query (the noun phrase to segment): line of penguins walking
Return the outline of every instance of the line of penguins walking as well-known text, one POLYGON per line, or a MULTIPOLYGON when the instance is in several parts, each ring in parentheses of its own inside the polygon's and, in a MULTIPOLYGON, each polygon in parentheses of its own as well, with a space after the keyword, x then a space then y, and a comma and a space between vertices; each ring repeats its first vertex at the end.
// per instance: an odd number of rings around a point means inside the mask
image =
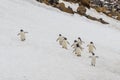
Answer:
MULTIPOLYGON (((82 46, 83 42, 84 43, 86 42, 82 41, 80 37, 78 37, 78 40, 74 40, 74 42, 71 46, 73 49, 73 53, 74 53, 78 56, 80 57, 81 56, 81 52, 82 52, 84 48, 82 46)), ((95 66, 96 62, 96 58, 98 58, 98 56, 95 56, 94 50, 96 50, 96 47, 95 47, 93 42, 91 42, 87 45, 89 53, 90 53, 93 55, 88 57, 92 58, 91 59, 91 65, 94 66, 95 66)), ((56 41, 60 43, 58 44, 63 47, 61 48, 67 49, 65 50, 69 49, 67 47, 67 45, 71 45, 70 44, 67 40, 68 39, 60 34, 59 35, 59 36, 56 41)))
MULTIPOLYGON (((80 37, 78 37, 78 40, 74 40, 74 42, 71 46, 74 50, 73 49, 73 54, 74 52, 77 56, 81 56, 81 53, 84 48, 82 46, 83 42, 84 43, 86 42, 82 41, 80 37)), ((87 45, 89 53, 93 54, 92 55, 91 57, 90 55, 91 61, 91 65, 94 66, 95 66, 96 62, 96 58, 98 58, 98 56, 95 56, 94 52, 93 52, 95 48, 96 50, 96 47, 95 47, 93 42, 91 42, 87 45)), ((56 41, 59 41, 59 45, 60 45, 63 47, 61 48, 68 49, 67 47, 68 43, 70 45, 70 43, 66 40, 68 39, 60 34, 59 35, 59 36, 56 41)), ((22 28, 19 33, 16 35, 20 36, 20 40, 23 41, 27 40, 26 39, 26 38, 25 34, 29 32, 25 32, 22 28)))

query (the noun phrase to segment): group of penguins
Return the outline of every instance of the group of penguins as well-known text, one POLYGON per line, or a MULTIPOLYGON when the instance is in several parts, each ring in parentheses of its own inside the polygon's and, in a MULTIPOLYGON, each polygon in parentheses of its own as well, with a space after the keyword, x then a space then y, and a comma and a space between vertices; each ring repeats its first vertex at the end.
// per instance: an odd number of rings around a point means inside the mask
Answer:
MULTIPOLYGON (((78 40, 74 40, 74 42, 71 46, 72 48, 73 46, 74 51, 73 49, 73 54, 74 52, 77 56, 81 56, 81 53, 84 48, 80 45, 83 45, 81 44, 86 42, 82 41, 80 37, 78 37, 78 40)), ((94 52, 93 52, 95 48, 96 50, 96 48, 93 43, 94 42, 91 42, 87 45, 89 53, 92 53, 92 56, 90 56, 91 60, 91 65, 94 66, 95 66, 96 62, 96 58, 98 58, 98 56, 95 56, 94 52)), ((59 35, 59 36, 56 41, 59 41, 59 44, 63 47, 61 48, 67 49, 67 45, 69 44, 70 45, 70 43, 66 40, 68 39, 60 34, 59 35)), ((25 34, 29 32, 25 32, 22 28, 19 33, 16 35, 20 36, 21 41, 25 41, 26 39, 25 34)))
MULTIPOLYGON (((73 49, 73 53, 74 53, 78 56, 80 57, 81 55, 82 50, 85 48, 82 47, 82 44, 86 42, 82 41, 80 37, 78 37, 78 40, 74 40, 74 42, 71 46, 73 49)), ((91 42, 87 45, 89 53, 93 54, 92 55, 91 57, 90 55, 91 61, 91 65, 94 66, 95 66, 96 62, 96 58, 97 58, 99 57, 94 55, 96 54, 93 52, 95 48, 96 51, 96 47, 95 47, 93 42, 91 42)), ((67 47, 68 43, 70 46, 70 43, 66 40, 68 39, 60 34, 59 35, 59 36, 56 41, 59 41, 59 44, 63 47, 61 48, 68 49, 67 47)))

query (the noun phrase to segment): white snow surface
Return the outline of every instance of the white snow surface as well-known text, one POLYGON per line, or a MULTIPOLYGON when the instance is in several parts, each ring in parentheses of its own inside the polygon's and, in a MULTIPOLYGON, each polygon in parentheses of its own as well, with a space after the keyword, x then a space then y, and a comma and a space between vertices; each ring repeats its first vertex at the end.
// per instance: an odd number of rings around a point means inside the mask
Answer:
POLYGON ((72 15, 67 13, 62 12, 59 10, 50 6, 48 6, 42 3, 39 3, 34 0, 0 0, 0 56, 0 80, 120 80, 120 21, 115 20, 108 17, 103 14, 99 13, 92 9, 88 10, 88 14, 94 15, 95 16, 99 18, 100 17, 109 22, 111 24, 105 25, 95 21, 92 21, 86 18, 76 14, 72 15), (68 50, 63 49, 56 41, 58 34, 61 34, 67 38, 71 45, 76 38, 81 37, 84 42, 85 40, 85 44, 83 44, 84 50, 82 51, 82 55, 81 57, 77 57, 76 55, 72 53, 73 49, 72 49, 69 44, 68 49, 68 50), (95 54, 98 56, 96 66, 94 67, 90 65, 91 61, 92 60, 88 57, 92 55, 88 52, 86 45, 91 41, 93 41, 97 49, 95 50, 95 54), (28 34, 26 34, 26 41, 22 42, 20 41, 18 34, 20 29, 24 29, 23 30, 28 32, 28 34))

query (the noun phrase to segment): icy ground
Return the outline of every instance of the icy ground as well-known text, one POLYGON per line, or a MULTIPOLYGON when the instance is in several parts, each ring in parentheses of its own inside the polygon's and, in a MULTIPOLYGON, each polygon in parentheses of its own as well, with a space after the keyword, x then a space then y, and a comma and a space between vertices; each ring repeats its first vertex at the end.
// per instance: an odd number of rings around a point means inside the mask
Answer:
POLYGON ((84 17, 81 16, 76 14, 72 15, 62 12, 57 9, 45 5, 40 3, 38 3, 34 0, 0 0, 0 80, 120 80, 120 21, 117 21, 106 16, 100 13, 98 13, 92 9, 87 12, 89 14, 93 15, 97 17, 101 17, 106 20, 111 24, 108 25, 104 25, 98 22, 89 20, 84 17), (62 35, 67 37, 71 45, 76 38, 81 37, 84 42, 85 40, 85 44, 83 44, 84 50, 82 53, 82 57, 78 57, 74 54, 72 53, 72 49, 69 44, 68 50, 62 49, 60 45, 56 41, 57 38, 59 33, 63 34, 62 35), (95 53, 98 57, 96 67, 92 67, 90 64, 91 59, 89 58, 90 54, 89 55, 86 45, 91 41, 93 41, 97 49, 96 49, 95 53), (28 32, 29 32, 26 36, 26 40, 25 42, 21 42, 18 35, 20 29, 22 29, 28 32))

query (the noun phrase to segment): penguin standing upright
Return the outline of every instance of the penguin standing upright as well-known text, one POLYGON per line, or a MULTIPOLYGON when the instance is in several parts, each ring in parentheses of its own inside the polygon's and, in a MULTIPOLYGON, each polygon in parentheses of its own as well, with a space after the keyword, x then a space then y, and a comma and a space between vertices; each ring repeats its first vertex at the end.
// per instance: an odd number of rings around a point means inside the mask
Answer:
POLYGON ((24 32, 22 28, 20 31, 20 33, 18 33, 18 37, 20 34, 20 37, 21 41, 25 41, 26 39, 26 38, 25 34, 29 32, 24 32))

